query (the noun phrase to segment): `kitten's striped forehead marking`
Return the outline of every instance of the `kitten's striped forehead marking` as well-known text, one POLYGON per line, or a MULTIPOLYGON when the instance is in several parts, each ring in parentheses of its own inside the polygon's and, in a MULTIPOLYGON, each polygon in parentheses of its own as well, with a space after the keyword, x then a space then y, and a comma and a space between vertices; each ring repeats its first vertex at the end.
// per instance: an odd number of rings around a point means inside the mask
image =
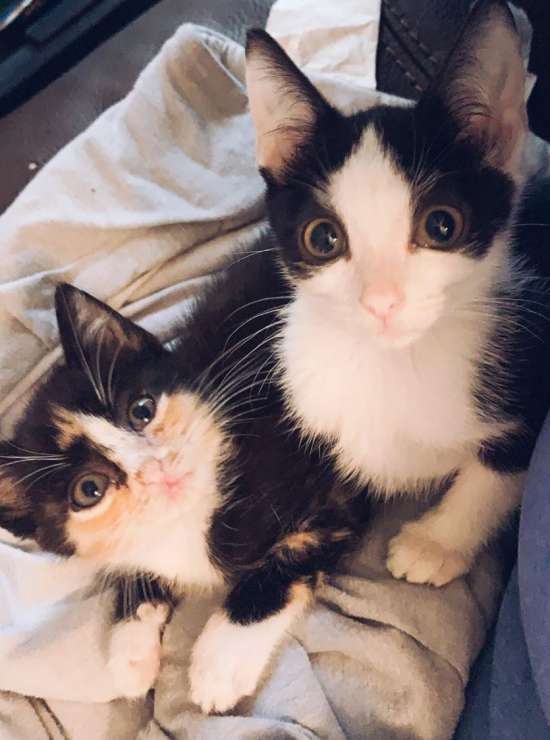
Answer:
POLYGON ((66 451, 74 444, 76 440, 84 436, 84 431, 80 419, 80 414, 69 410, 56 404, 51 405, 53 427, 56 429, 56 441, 61 450, 66 451))
POLYGON ((400 260, 406 255, 411 236, 412 216, 412 197, 411 188, 384 147, 372 125, 364 131, 361 139, 342 168, 333 174, 329 186, 330 200, 346 227, 349 237, 350 249, 354 258, 361 260, 362 255, 368 252, 370 256, 380 262, 400 260))
POLYGON ((57 431, 57 442, 62 450, 67 450, 79 439, 89 443, 106 458, 126 472, 133 472, 133 465, 136 461, 136 456, 139 448, 145 446, 144 440, 133 432, 116 426, 105 418, 54 406, 52 419, 57 431))
POLYGON ((52 420, 56 430, 56 440, 61 450, 66 451, 78 438, 88 439, 100 450, 109 449, 111 450, 133 448, 137 445, 143 447, 146 442, 169 442, 184 434, 190 423, 199 415, 205 420, 208 413, 192 394, 180 393, 169 396, 163 394, 158 401, 155 417, 142 436, 132 431, 120 428, 105 418, 73 411, 57 405, 52 405, 52 420))

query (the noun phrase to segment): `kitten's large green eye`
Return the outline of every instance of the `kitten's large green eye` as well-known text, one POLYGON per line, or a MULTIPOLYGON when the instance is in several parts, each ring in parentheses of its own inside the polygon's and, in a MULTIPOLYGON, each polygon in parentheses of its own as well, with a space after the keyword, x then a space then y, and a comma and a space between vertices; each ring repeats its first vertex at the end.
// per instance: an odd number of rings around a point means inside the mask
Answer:
POLYGON ((128 411, 128 416, 130 424, 135 431, 142 431, 153 419, 156 412, 156 404, 154 400, 151 396, 142 396, 132 401, 129 406, 128 411))
POLYGON ((346 251, 347 245, 347 240, 341 227, 336 221, 325 218, 318 218, 306 224, 302 232, 301 239, 301 246, 307 257, 313 258, 317 261, 323 262, 333 260, 340 256, 346 251))
POLYGON ((78 510, 91 508, 97 505, 103 498, 109 487, 110 481, 109 477, 101 473, 88 473, 81 476, 74 481, 70 490, 70 497, 71 503, 74 509, 78 510))
POLYGON ((426 209, 422 214, 419 220, 416 235, 414 240, 417 246, 422 247, 441 249, 449 248, 456 244, 464 234, 465 222, 464 217, 458 209, 452 206, 441 206, 437 205, 426 209))

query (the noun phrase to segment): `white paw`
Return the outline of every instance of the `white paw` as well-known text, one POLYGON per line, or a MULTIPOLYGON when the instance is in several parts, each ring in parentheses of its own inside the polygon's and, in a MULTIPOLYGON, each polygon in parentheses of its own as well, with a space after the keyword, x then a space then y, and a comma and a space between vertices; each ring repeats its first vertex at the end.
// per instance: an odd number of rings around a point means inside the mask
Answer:
POLYGON ((251 644, 256 642, 256 629, 255 625, 243 626, 231 623, 222 612, 217 612, 209 620, 194 646, 189 673, 191 699, 204 713, 225 712, 233 708, 241 699, 254 693, 267 663, 271 652, 271 645, 251 644))
POLYGON ((398 579, 404 578, 409 582, 418 584, 425 583, 440 587, 468 572, 472 563, 471 555, 448 548, 430 537, 421 524, 416 522, 412 522, 403 526, 399 534, 390 540, 386 564, 388 569, 393 576, 398 579))
POLYGON ((109 644, 108 666, 116 688, 124 698, 135 698, 144 696, 155 683, 160 667, 161 641, 161 632, 169 613, 169 607, 165 604, 154 605, 145 602, 138 607, 136 618, 119 623, 114 627, 109 644))

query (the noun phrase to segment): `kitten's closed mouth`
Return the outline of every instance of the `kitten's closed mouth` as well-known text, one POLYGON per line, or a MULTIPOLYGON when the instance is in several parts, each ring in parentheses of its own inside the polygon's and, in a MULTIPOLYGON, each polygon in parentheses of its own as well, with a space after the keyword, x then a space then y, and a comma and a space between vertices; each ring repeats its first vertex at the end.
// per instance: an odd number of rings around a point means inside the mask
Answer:
POLYGON ((187 472, 181 475, 175 474, 166 474, 160 484, 163 494, 170 500, 174 501, 178 499, 183 495, 192 476, 192 472, 187 472))
POLYGON ((151 461, 142 468, 139 476, 141 484, 147 487, 153 487, 158 490, 168 499, 174 501, 180 498, 184 493, 193 475, 193 471, 180 472, 155 461, 151 461))
POLYGON ((179 476, 166 476, 163 482, 163 490, 167 498, 171 500, 174 500, 180 497, 184 492, 189 481, 192 476, 192 472, 188 472, 179 476))
POLYGON ((422 330, 414 329, 409 331, 403 330, 402 332, 394 331, 393 333, 389 332, 384 333, 382 332, 375 334, 375 338, 381 346, 387 349, 402 349, 415 343, 422 336, 423 332, 422 330))

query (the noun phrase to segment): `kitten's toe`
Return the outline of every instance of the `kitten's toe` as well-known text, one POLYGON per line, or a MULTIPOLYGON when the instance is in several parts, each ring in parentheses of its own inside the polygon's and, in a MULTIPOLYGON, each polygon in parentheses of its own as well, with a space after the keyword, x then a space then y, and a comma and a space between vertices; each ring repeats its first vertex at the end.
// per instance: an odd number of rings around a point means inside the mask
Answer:
POLYGON ((254 693, 264 670, 267 658, 259 651, 243 650, 232 631, 232 626, 221 616, 215 614, 211 618, 194 646, 189 674, 191 700, 206 714, 214 712, 226 712, 234 708, 241 699, 254 693))
POLYGON ((420 584, 426 583, 440 587, 468 572, 471 565, 471 558, 464 553, 448 548, 431 538, 422 531, 422 527, 416 523, 411 523, 403 527, 397 536, 390 540, 386 565, 391 574, 398 579, 405 579, 409 582, 420 584))
POLYGON ((161 631, 169 613, 169 607, 164 604, 141 604, 136 613, 136 618, 121 622, 113 628, 109 646, 108 666, 116 688, 120 695, 127 698, 137 698, 145 695, 155 683, 160 667, 161 643, 161 631))
POLYGON ((147 602, 140 604, 136 612, 136 616, 139 621, 155 624, 159 627, 163 627, 168 619, 170 611, 170 606, 165 603, 161 603, 155 604, 147 602))

